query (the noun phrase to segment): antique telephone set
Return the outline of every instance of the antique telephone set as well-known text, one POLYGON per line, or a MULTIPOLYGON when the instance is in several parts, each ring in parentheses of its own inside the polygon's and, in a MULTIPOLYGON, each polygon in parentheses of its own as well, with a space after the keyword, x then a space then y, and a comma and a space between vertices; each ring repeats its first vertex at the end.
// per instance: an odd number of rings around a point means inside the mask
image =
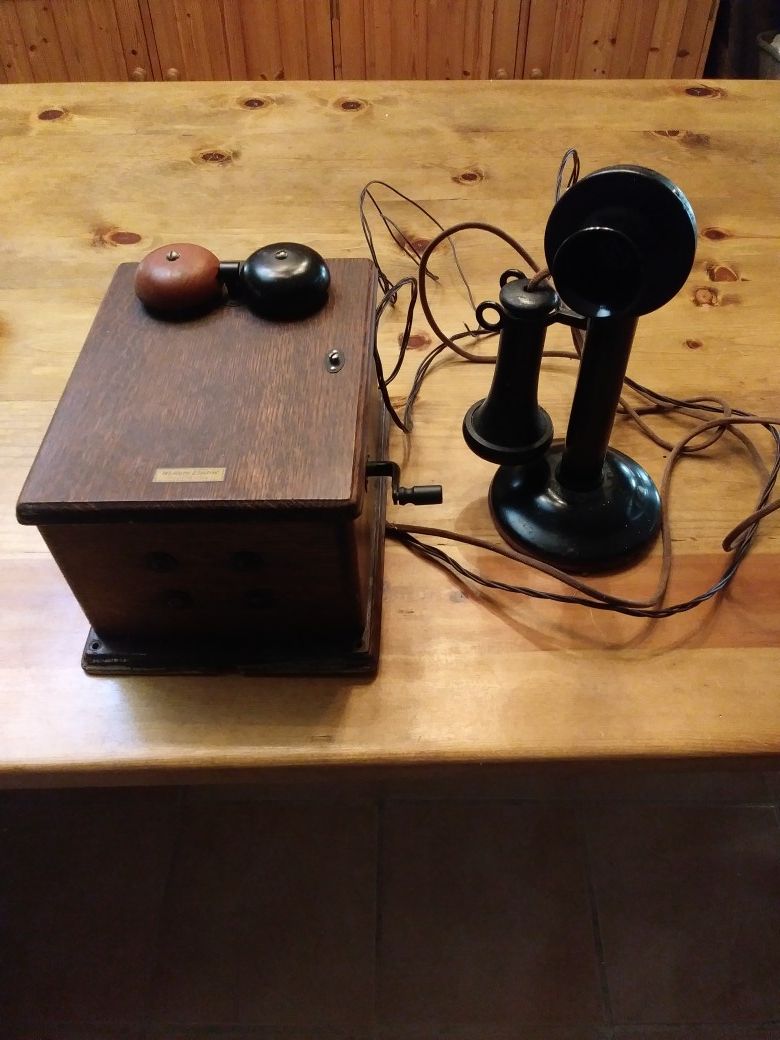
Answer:
POLYGON ((471 406, 462 423, 465 442, 479 457, 500 465, 489 491, 490 510, 500 535, 514 547, 570 571, 596 572, 625 565, 647 548, 659 530, 661 507, 659 493, 643 466, 608 445, 638 318, 668 302, 684 284, 694 260, 697 233, 694 214, 682 191, 661 174, 640 167, 614 166, 585 176, 559 199, 549 216, 545 236, 545 256, 557 290, 543 281, 532 289, 521 271, 510 270, 501 275, 499 301, 482 303, 475 312, 482 328, 501 332, 495 370, 488 396, 471 406), (547 326, 559 321, 586 331, 565 441, 554 442, 551 419, 537 401, 537 388, 547 326))
MULTIPOLYGON (((385 532, 400 538, 402 525, 385 525, 385 502, 372 477, 390 477, 394 502, 424 504, 442 501, 440 485, 400 488, 398 465, 386 460, 387 420, 374 373, 377 266, 369 260, 325 260, 310 247, 281 241, 257 250, 247 260, 224 262, 203 247, 176 243, 151 252, 141 263, 119 265, 18 501, 19 522, 37 525, 92 625, 81 663, 93 674, 238 671, 272 673, 372 672, 377 667, 385 532)), ((495 371, 488 395, 468 409, 462 431, 470 450, 499 467, 489 490, 490 508, 498 530, 509 545, 571 572, 606 570, 628 563, 650 545, 659 528, 660 496, 641 465, 608 445, 638 317, 664 305, 681 288, 692 266, 696 243, 696 220, 683 192, 658 172, 619 165, 585 176, 556 202, 547 225, 544 251, 556 287, 512 269, 501 275, 499 298, 475 309, 482 330, 500 333, 495 371), (538 402, 537 386, 546 330, 555 321, 586 332, 566 439, 554 442, 551 420, 538 402)), ((423 304, 426 259, 451 228, 430 243, 420 262, 420 291, 423 304)))

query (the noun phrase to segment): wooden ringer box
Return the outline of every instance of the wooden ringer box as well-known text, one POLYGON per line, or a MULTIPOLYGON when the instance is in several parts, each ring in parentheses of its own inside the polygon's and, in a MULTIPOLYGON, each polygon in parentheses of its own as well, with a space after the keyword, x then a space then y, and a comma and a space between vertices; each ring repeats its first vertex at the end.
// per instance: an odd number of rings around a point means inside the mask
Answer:
POLYGON ((302 321, 272 322, 231 301, 197 320, 171 321, 152 318, 133 294, 134 264, 121 264, 113 278, 22 491, 17 508, 19 522, 37 526, 92 626, 81 663, 93 674, 237 671, 283 673, 374 671, 377 663, 381 602, 385 489, 381 480, 366 480, 366 460, 385 458, 386 424, 373 370, 376 269, 367 259, 332 260, 330 297, 322 311, 302 321), (342 356, 340 368, 328 360, 333 349, 342 356))

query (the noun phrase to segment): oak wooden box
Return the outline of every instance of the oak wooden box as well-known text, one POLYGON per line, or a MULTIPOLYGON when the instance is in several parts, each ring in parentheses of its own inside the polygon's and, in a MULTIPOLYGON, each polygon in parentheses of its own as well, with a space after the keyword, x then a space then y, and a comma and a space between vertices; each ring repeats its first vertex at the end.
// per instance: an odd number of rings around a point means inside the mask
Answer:
POLYGON ((366 460, 385 457, 386 431, 372 364, 376 272, 369 260, 330 260, 331 288, 328 304, 316 315, 296 322, 267 322, 233 301, 195 320, 167 321, 150 316, 132 292, 136 264, 120 265, 102 303, 22 491, 16 510, 20 523, 36 524, 92 626, 81 663, 94 673, 239 671, 302 672, 374 670, 377 662, 382 583, 384 482, 366 479, 366 460), (344 361, 338 368, 328 358, 335 349, 344 361))

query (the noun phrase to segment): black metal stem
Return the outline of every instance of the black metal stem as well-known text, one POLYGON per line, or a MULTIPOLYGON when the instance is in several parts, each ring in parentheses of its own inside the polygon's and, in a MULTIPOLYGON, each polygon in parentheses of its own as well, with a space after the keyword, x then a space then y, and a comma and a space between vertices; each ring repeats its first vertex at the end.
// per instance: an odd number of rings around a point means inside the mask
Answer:
POLYGON ((593 318, 588 323, 567 432, 564 451, 557 474, 560 485, 573 490, 587 490, 597 487, 601 482, 604 463, 637 323, 637 317, 615 317, 611 318, 593 318))

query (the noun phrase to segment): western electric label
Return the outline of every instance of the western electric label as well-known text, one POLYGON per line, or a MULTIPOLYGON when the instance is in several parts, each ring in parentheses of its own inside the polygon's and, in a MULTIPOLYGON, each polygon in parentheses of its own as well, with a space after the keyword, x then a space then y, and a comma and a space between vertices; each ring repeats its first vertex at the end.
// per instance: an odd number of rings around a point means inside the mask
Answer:
POLYGON ((154 473, 153 482, 158 483, 185 483, 220 482, 225 480, 226 467, 176 467, 174 468, 157 468, 154 473))

